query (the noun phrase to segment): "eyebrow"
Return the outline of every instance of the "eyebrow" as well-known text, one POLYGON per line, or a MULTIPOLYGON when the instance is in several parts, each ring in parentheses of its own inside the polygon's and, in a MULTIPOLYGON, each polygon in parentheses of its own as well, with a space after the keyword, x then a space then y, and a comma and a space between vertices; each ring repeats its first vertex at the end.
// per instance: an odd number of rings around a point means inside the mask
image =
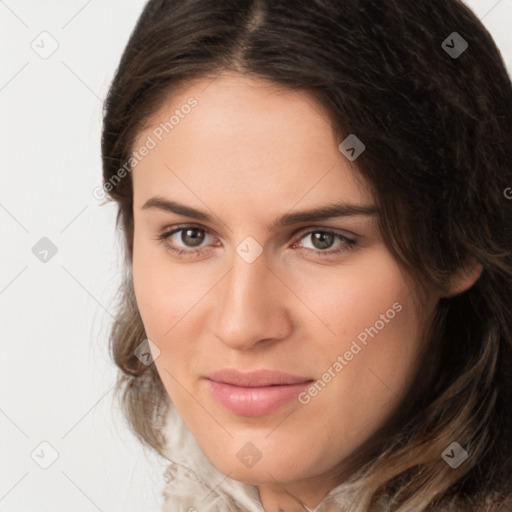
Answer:
MULTIPOLYGON (((306 222, 325 220, 338 217, 357 216, 367 216, 376 215, 378 211, 376 207, 372 205, 362 205, 343 202, 333 202, 320 207, 285 214, 278 218, 273 223, 273 227, 281 227, 306 222)), ((147 200, 142 207, 142 209, 156 208, 165 211, 207 222, 214 223, 214 217, 208 213, 185 205, 156 196, 147 200)))

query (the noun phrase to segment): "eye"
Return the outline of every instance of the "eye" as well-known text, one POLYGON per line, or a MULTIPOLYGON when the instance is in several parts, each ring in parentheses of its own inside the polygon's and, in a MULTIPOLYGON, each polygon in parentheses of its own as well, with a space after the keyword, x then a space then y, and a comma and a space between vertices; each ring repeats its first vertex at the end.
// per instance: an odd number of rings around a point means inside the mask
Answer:
POLYGON ((166 249, 180 256, 190 256, 202 254, 209 249, 206 247, 201 247, 201 244, 208 239, 208 236, 214 236, 205 229, 195 226, 181 226, 169 231, 161 233, 158 238, 162 241, 166 249), (184 245, 179 246, 180 243, 184 245))
MULTIPOLYGON (((336 231, 317 228, 309 231, 301 235, 300 240, 304 240, 310 237, 312 248, 301 246, 300 248, 308 254, 312 254, 319 257, 337 255, 352 249, 356 245, 357 241, 356 240, 336 231), (330 249, 337 240, 338 242, 338 248, 330 249)), ((296 247, 296 242, 293 246, 296 247)))
MULTIPOLYGON (((299 239, 292 244, 291 248, 296 249, 319 258, 339 255, 352 249, 357 243, 356 239, 347 236, 339 232, 333 230, 317 228, 302 234, 299 239), (298 247, 299 242, 310 237, 312 248, 304 246, 302 242, 298 247), (333 249, 330 248, 338 241, 338 246, 333 249)), ((211 250, 212 247, 208 243, 204 244, 209 238, 215 238, 207 229, 193 225, 187 226, 179 226, 169 231, 162 232, 158 237, 162 242, 166 249, 180 257, 192 257, 201 255, 211 250)))

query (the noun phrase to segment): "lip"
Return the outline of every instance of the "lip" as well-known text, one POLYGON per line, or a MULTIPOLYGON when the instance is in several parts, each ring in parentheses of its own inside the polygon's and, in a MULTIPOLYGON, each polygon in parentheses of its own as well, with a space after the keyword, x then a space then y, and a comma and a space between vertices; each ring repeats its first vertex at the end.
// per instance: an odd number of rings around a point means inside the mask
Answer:
POLYGON ((232 413, 244 416, 262 416, 272 413, 294 398, 303 390, 313 382, 312 378, 298 376, 283 372, 264 369, 250 372, 241 372, 230 368, 211 373, 206 379, 208 387, 214 398, 223 406, 232 413))

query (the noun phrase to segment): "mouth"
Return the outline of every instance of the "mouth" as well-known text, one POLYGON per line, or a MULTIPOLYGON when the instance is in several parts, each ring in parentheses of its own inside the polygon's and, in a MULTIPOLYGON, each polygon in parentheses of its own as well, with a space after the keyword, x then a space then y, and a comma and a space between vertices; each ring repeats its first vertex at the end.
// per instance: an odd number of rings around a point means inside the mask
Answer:
POLYGON ((213 373, 206 377, 206 382, 213 397, 225 408, 235 414, 245 416, 262 416, 270 414, 281 408, 284 404, 297 397, 299 393, 309 386, 314 380, 310 378, 298 376, 278 371, 266 370, 260 370, 244 373, 237 370, 225 369, 213 373))

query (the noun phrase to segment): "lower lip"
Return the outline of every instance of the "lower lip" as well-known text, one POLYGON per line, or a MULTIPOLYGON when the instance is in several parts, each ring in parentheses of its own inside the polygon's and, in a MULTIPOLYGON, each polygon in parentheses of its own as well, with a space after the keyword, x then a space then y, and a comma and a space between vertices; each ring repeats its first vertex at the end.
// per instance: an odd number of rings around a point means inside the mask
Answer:
POLYGON ((287 385, 278 385, 258 387, 242 387, 214 381, 206 379, 210 390, 215 399, 227 409, 233 413, 244 416, 261 416, 269 414, 277 410, 292 399, 297 398, 298 394, 310 385, 312 381, 287 385))

